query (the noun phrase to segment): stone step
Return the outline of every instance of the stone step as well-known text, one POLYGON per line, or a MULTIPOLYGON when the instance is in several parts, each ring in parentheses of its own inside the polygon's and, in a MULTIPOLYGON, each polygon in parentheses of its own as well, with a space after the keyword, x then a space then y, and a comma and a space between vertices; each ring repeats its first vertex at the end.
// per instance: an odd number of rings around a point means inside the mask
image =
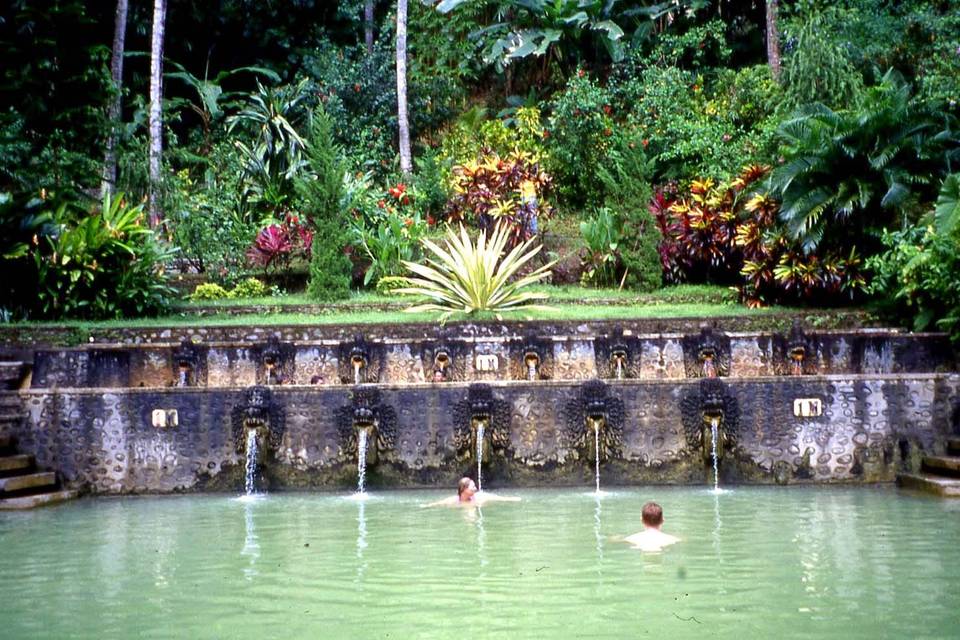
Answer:
POLYGON ((960 455, 960 436, 947 437, 947 450, 949 454, 954 455, 960 455))
POLYGON ((960 479, 928 474, 910 474, 902 473, 897 476, 897 481, 900 486, 904 488, 922 491, 943 497, 960 497, 960 479))
POLYGON ((0 498, 0 510, 11 510, 28 509, 57 503, 75 499, 78 495, 78 490, 61 490, 27 496, 6 498, 0 498))
POLYGON ((12 436, 6 435, 0 435, 0 451, 5 450, 12 449, 14 442, 12 436))
POLYGON ((9 389, 13 389, 17 387, 23 375, 24 367, 24 363, 19 361, 0 361, 0 387, 9 389))
POLYGON ((7 473, 19 471, 25 471, 31 469, 34 462, 33 455, 20 454, 12 455, 0 457, 0 473, 7 473))
POLYGON ((924 470, 937 474, 949 476, 960 476, 960 456, 925 456, 922 461, 924 470))
POLYGON ((21 411, 21 401, 18 393, 16 392, 6 391, 8 392, 0 392, 0 411, 9 408, 16 408, 18 412, 21 411))
POLYGON ((56 474, 53 472, 40 472, 36 473, 0 478, 0 492, 5 492, 9 493, 31 489, 36 489, 46 487, 53 487, 56 483, 56 474))

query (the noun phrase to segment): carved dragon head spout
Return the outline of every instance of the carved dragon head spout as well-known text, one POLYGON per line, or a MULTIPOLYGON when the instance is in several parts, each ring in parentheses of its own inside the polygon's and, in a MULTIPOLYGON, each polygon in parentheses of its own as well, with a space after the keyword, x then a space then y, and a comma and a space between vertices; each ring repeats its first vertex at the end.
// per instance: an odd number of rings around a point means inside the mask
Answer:
POLYGON ((375 389, 358 387, 353 390, 351 402, 338 410, 338 426, 342 450, 354 461, 358 458, 361 440, 365 441, 365 459, 367 467, 376 465, 382 456, 393 451, 395 445, 397 424, 396 413, 392 406, 382 403, 380 393, 375 389))
POLYGON ((610 395, 607 385, 599 380, 591 380, 581 386, 579 396, 568 403, 564 412, 565 434, 574 449, 584 458, 593 462, 606 460, 619 456, 622 445, 622 427, 624 415, 624 406, 620 399, 610 395))
POLYGON ((714 453, 719 461, 735 446, 739 413, 738 402, 724 382, 716 378, 702 378, 695 391, 686 394, 681 401, 682 416, 688 447, 698 452, 705 465, 712 465, 714 453))
POLYGON ((259 385, 248 388, 244 393, 243 400, 232 409, 231 417, 235 446, 237 453, 244 453, 252 430, 255 434, 260 448, 266 447, 275 451, 280 447, 284 430, 284 414, 282 409, 274 399, 269 387, 259 385))
POLYGON ((469 386, 466 398, 457 403, 454 408, 454 444, 458 458, 479 460, 481 462, 488 462, 494 453, 505 454, 510 450, 510 405, 494 396, 492 388, 488 384, 478 383, 469 386))

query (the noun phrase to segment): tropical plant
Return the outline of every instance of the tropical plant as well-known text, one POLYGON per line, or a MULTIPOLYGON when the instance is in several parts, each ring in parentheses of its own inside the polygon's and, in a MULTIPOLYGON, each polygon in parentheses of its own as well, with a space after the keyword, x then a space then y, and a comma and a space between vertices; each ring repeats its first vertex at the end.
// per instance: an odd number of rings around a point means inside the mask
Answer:
POLYGON ((955 341, 960 341, 960 288, 956 287, 960 279, 960 215, 960 175, 952 174, 943 183, 936 206, 926 224, 895 232, 885 232, 882 239, 886 251, 868 259, 867 264, 873 275, 867 291, 876 298, 880 311, 888 317, 904 322, 917 332, 934 327, 950 332, 955 341))
POLYGON ((48 237, 46 243, 34 245, 31 251, 37 274, 36 310, 44 317, 53 318, 74 317, 89 318, 120 317, 131 314, 142 315, 159 312, 167 307, 174 293, 165 280, 164 268, 176 251, 161 244, 146 224, 142 206, 129 206, 121 195, 104 194, 100 208, 92 213, 76 216, 67 204, 63 204, 53 212, 53 219, 60 229, 57 233, 48 237))
POLYGON ((273 71, 264 67, 248 66, 219 72, 211 78, 209 76, 209 59, 203 79, 191 73, 181 64, 168 60, 167 63, 177 71, 165 73, 165 77, 181 81, 191 89, 195 95, 193 99, 175 97, 170 99, 169 107, 173 109, 186 108, 193 112, 200 119, 203 141, 200 151, 201 155, 206 155, 212 148, 212 134, 213 126, 224 117, 226 110, 234 106, 240 106, 241 98, 247 94, 238 91, 232 92, 224 91, 223 83, 238 74, 250 73, 266 77, 274 82, 280 83, 280 76, 273 71))
POLYGON ((764 166, 749 166, 733 181, 719 184, 710 179, 692 181, 688 193, 678 197, 660 190, 655 196, 649 209, 656 217, 664 237, 660 250, 665 277, 672 282, 712 282, 736 285, 742 300, 750 306, 760 306, 774 302, 836 304, 855 298, 864 288, 860 257, 854 247, 845 253, 822 251, 814 254, 789 237, 777 223, 778 202, 757 189, 770 170, 764 166))
POLYGON ((451 228, 447 229, 443 248, 426 238, 422 240, 423 247, 434 257, 426 259, 426 264, 404 261, 405 265, 412 275, 397 278, 397 293, 425 297, 429 302, 408 308, 407 312, 440 311, 442 323, 454 313, 469 314, 482 311, 494 312, 499 319, 499 312, 511 310, 545 308, 532 302, 546 299, 548 295, 524 290, 531 285, 548 278, 554 262, 550 262, 515 280, 510 280, 542 249, 541 245, 532 246, 532 239, 518 244, 505 253, 511 233, 507 225, 500 224, 495 227, 488 241, 487 232, 481 229, 475 245, 463 226, 459 225, 459 235, 451 228))
POLYGON ((829 239, 837 244, 845 240, 862 241, 864 234, 885 226, 896 219, 895 214, 906 215, 921 200, 930 199, 929 187, 947 167, 944 154, 957 147, 955 136, 942 131, 943 116, 938 117, 923 104, 911 98, 909 85, 897 74, 889 72, 879 86, 868 89, 858 110, 834 111, 823 105, 813 105, 783 124, 780 130, 784 163, 773 172, 769 185, 782 202, 780 216, 792 236, 801 240, 807 249, 815 248, 831 229, 829 239))
POLYGON ((622 222, 608 207, 601 207, 591 216, 581 222, 579 228, 585 244, 585 249, 581 257, 583 268, 581 284, 589 284, 599 287, 614 285, 618 282, 618 272, 622 271, 619 246, 622 240, 622 222))
MULTIPOLYGON (((354 226, 354 234, 357 241, 370 263, 365 272, 363 284, 368 287, 371 283, 379 285, 382 279, 404 274, 404 263, 416 261, 421 256, 420 241, 429 229, 418 213, 414 213, 407 217, 393 213, 389 213, 375 220, 371 226, 361 223, 354 226)), ((387 280, 383 286, 390 286, 391 281, 387 280)))
POLYGON ((228 134, 239 129, 245 130, 252 140, 248 143, 238 139, 233 142, 245 160, 246 198, 271 210, 281 209, 291 195, 293 179, 299 176, 305 167, 304 153, 307 143, 298 131, 306 115, 304 104, 307 97, 307 80, 302 80, 298 84, 268 87, 257 81, 257 91, 249 95, 246 105, 237 113, 227 118, 228 134))
POLYGON ((552 215, 552 208, 545 200, 553 180, 541 167, 534 157, 522 151, 514 151, 503 157, 494 152, 487 152, 475 160, 454 168, 452 177, 453 195, 448 202, 445 212, 448 221, 455 222, 465 220, 488 232, 501 224, 508 231, 511 247, 534 236, 538 218, 552 215))
POLYGON ((847 35, 839 33, 837 27, 846 23, 842 9, 831 8, 815 13, 802 22, 793 37, 794 42, 785 59, 783 77, 787 102, 792 106, 820 103, 834 109, 838 109, 855 106, 863 92, 863 78, 852 62, 849 55, 841 43, 847 35))
MULTIPOLYGON (((499 0, 496 4, 495 21, 472 34, 482 48, 484 61, 501 71, 514 60, 530 57, 543 57, 545 63, 553 59, 562 65, 566 63, 564 48, 578 41, 584 33, 595 34, 613 60, 619 60, 624 52, 619 42, 625 31, 614 21, 613 8, 617 4, 600 0, 499 0)), ((467 2, 467 0, 443 0, 436 5, 439 11, 448 12, 467 2)), ((576 53, 576 47, 570 47, 576 53)))
POLYGON ((246 256, 251 263, 266 270, 275 269, 282 270, 290 267, 292 261, 298 259, 310 261, 313 233, 295 214, 287 214, 281 224, 271 224, 261 229, 253 243, 246 252, 246 256))

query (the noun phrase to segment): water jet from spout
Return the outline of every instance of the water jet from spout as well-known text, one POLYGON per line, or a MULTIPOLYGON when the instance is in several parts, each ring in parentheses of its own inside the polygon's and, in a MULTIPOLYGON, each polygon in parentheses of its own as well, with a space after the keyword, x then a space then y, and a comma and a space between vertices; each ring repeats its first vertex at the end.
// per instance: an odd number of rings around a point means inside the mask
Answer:
POLYGON ((366 463, 368 441, 367 438, 367 429, 360 429, 357 434, 358 444, 358 473, 357 494, 361 495, 365 495, 365 485, 366 463))
POLYGON ((248 429, 246 443, 245 480, 245 493, 248 497, 257 493, 256 480, 256 474, 258 462, 259 452, 258 438, 256 429, 248 429))

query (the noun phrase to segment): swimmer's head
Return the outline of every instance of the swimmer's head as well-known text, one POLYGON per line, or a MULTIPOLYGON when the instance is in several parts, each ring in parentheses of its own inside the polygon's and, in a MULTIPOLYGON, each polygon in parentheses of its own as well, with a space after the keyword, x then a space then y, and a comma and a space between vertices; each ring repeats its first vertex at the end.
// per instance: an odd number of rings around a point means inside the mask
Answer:
POLYGON ((651 527, 659 527, 663 522, 663 512, 661 506, 654 502, 647 502, 642 509, 642 521, 644 525, 651 527))
POLYGON ((476 485, 472 479, 468 477, 462 477, 458 483, 458 496, 461 501, 470 499, 477 491, 476 485))

